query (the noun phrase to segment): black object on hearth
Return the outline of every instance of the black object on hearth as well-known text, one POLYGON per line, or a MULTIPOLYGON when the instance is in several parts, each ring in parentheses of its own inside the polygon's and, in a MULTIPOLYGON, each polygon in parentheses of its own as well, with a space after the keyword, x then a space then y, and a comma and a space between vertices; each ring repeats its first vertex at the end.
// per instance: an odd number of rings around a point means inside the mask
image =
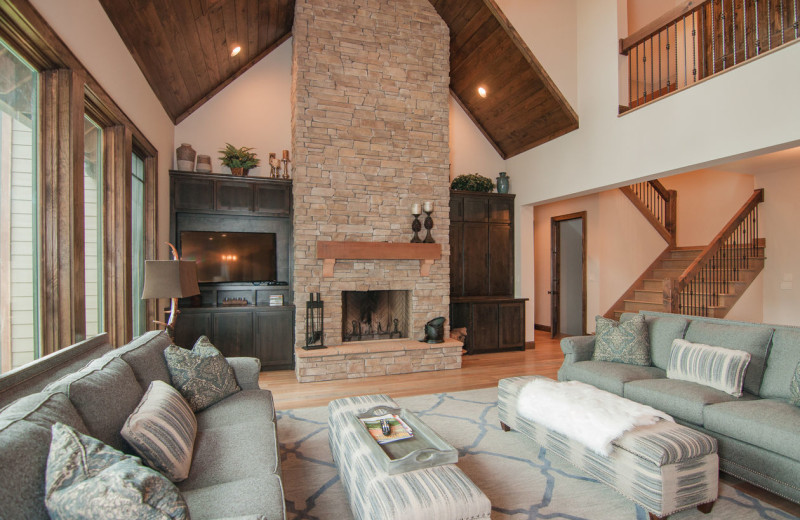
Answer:
POLYGON ((306 322, 306 345, 301 348, 307 350, 320 349, 327 348, 324 346, 323 321, 323 317, 324 303, 321 299, 320 293, 310 293, 307 303, 306 322))

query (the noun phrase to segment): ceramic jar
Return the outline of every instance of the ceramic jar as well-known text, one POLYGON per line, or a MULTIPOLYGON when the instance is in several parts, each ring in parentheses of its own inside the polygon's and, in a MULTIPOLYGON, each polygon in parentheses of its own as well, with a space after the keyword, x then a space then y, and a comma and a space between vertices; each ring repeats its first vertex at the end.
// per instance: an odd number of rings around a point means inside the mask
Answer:
POLYGON ((210 156, 206 155, 198 155, 197 157, 196 172, 210 173, 212 171, 211 160, 210 156))
POLYGON ((182 143, 180 147, 176 149, 177 169, 183 171, 194 171, 196 152, 189 143, 182 143))
POLYGON ((506 172, 500 172, 498 177, 496 178, 497 192, 500 193, 505 194, 509 192, 509 179, 507 176, 506 172))

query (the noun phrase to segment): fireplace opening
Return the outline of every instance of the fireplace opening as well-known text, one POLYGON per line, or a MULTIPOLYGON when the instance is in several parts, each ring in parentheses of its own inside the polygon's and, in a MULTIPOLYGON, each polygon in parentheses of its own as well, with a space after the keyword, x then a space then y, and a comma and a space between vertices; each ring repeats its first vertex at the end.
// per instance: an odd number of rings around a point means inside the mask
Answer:
POLYGON ((387 339, 409 338, 410 296, 410 291, 400 290, 379 290, 375 291, 342 291, 342 338, 343 342, 363 341, 387 339))

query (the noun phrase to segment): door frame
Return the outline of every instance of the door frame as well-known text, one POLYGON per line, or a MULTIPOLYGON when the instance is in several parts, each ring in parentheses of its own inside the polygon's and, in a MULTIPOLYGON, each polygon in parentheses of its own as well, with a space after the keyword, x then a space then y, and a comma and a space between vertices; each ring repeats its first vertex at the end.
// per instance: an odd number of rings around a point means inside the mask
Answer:
POLYGON ((551 337, 555 338, 560 332, 560 240, 560 226, 561 222, 578 219, 582 219, 582 253, 581 264, 583 273, 582 280, 582 334, 586 335, 587 299, 586 254, 587 232, 587 211, 583 211, 551 217, 551 237, 550 248, 551 270, 551 282, 549 294, 551 301, 551 337))

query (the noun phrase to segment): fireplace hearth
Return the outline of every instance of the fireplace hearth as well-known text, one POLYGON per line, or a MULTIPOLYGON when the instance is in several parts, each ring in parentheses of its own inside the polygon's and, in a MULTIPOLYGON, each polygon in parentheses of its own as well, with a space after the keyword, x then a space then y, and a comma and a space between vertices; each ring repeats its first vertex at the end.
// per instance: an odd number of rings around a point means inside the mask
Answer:
POLYGON ((409 307, 410 291, 400 290, 376 290, 372 291, 342 291, 342 341, 346 342, 409 338, 409 307))

